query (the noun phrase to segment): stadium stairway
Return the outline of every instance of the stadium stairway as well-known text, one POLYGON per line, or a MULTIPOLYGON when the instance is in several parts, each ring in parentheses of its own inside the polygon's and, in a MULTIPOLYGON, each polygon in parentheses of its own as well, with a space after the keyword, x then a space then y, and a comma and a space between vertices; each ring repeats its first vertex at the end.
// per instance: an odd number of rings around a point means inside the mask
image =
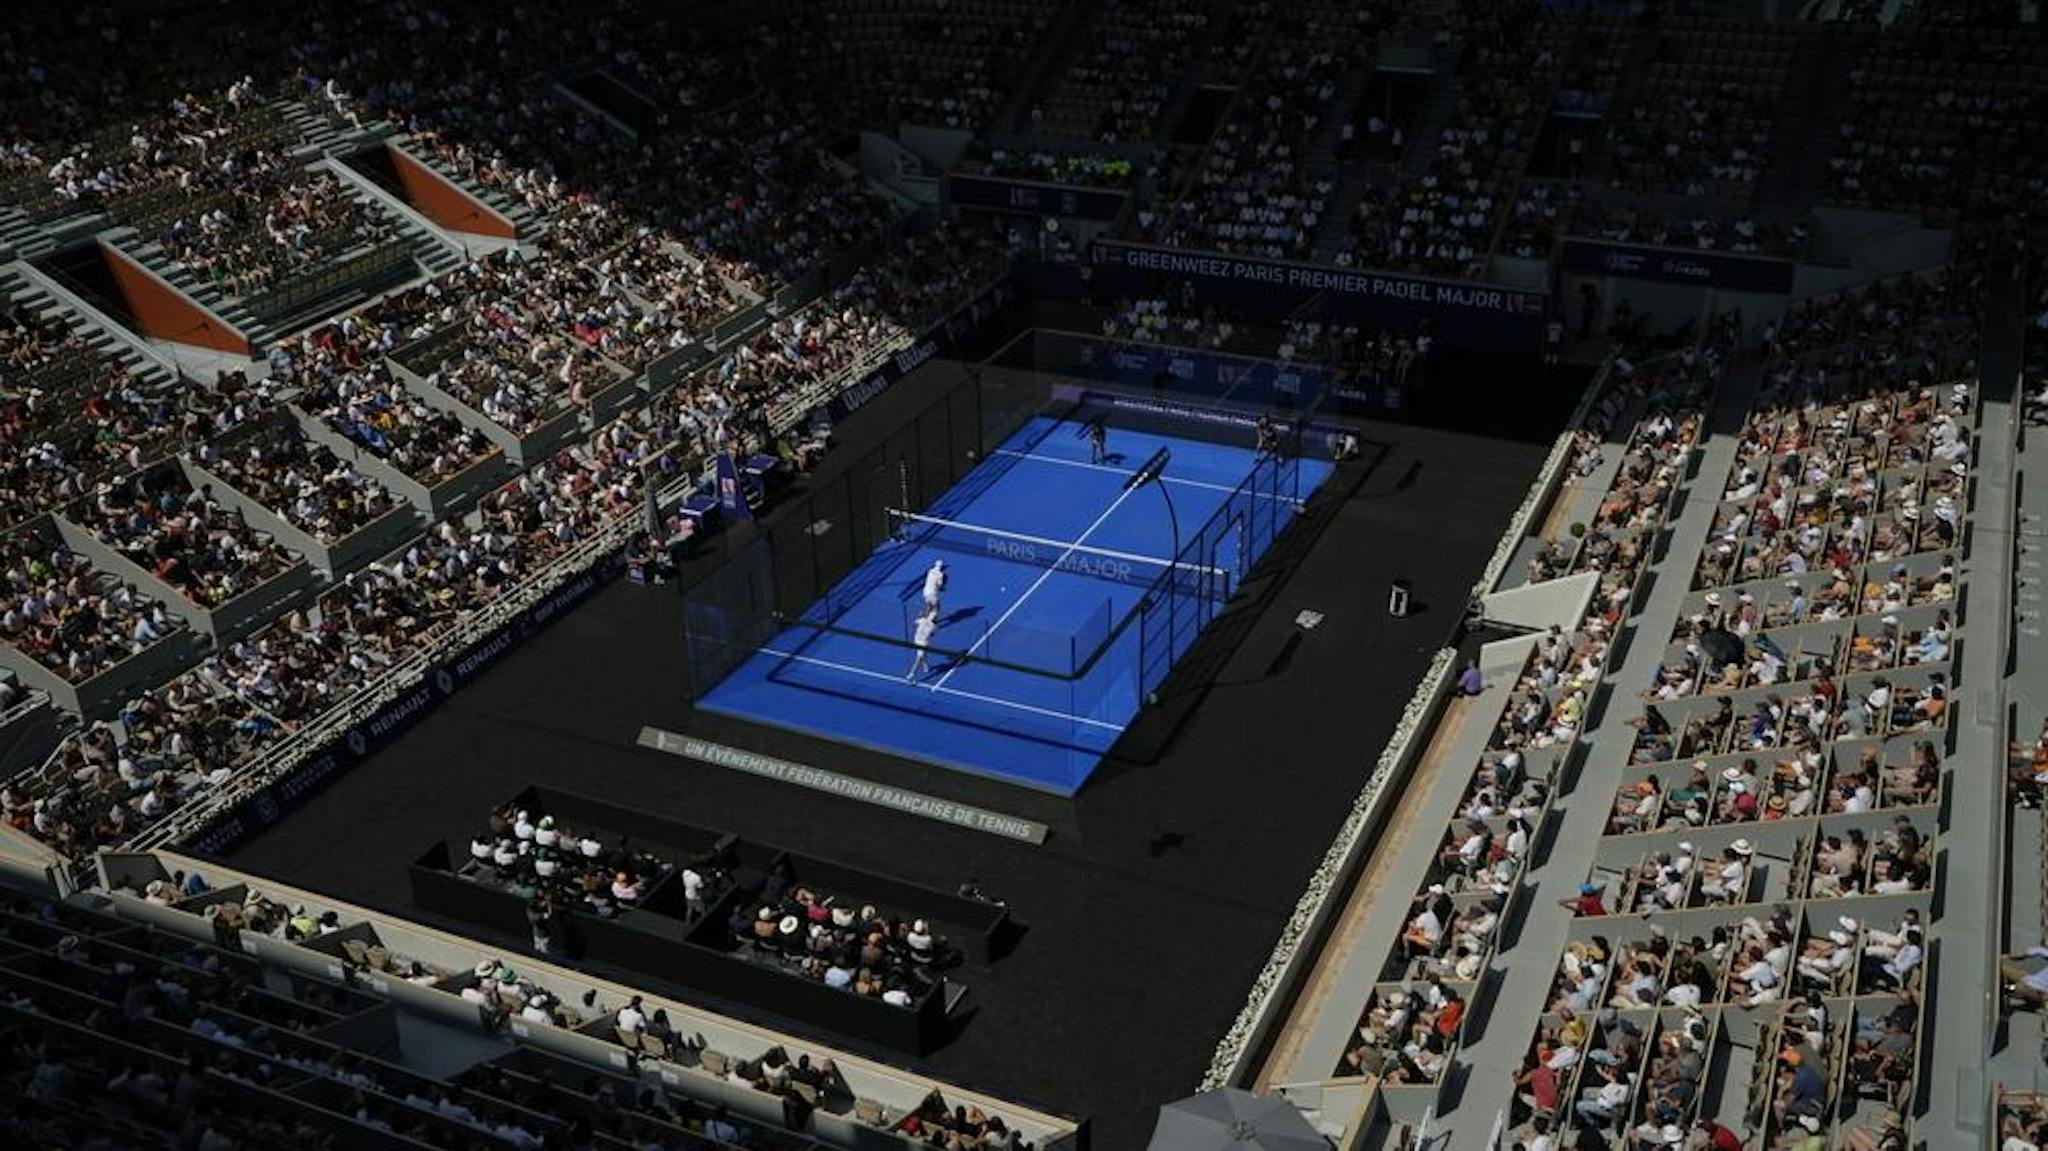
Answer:
POLYGON ((1759 352, 1744 348, 1728 366, 1708 422, 1709 435, 1696 454, 1681 511, 1668 530, 1665 547, 1649 570, 1654 585, 1635 618, 1621 664, 1612 670, 1589 714, 1581 739, 1586 748, 1575 785, 1553 803, 1554 838, 1525 898, 1530 909, 1514 945, 1501 951, 1498 985, 1483 1035, 1464 1051, 1465 1087, 1454 1114, 1459 1132, 1475 1135, 1511 1106, 1514 1078, 1546 1001, 1573 917, 1549 911, 1574 893, 1587 875, 1608 814, 1614 787, 1631 751, 1633 729, 1615 720, 1615 708, 1633 701, 1632 686, 1648 682, 1664 652, 1654 637, 1668 632, 1686 594, 1691 568, 1708 536, 1717 504, 1715 496, 1737 454, 1738 438, 1734 433, 1762 378, 1759 352))
POLYGON ((1417 119, 1412 132, 1406 138, 1406 154, 1399 160, 1400 174, 1411 179, 1425 175, 1436 156, 1435 144, 1455 115, 1464 82, 1452 69, 1446 68, 1438 72, 1429 90, 1422 113, 1417 119))
POLYGON ((1328 262, 1334 259, 1350 231, 1353 215, 1367 190, 1376 183, 1392 184, 1398 180, 1398 169, 1392 164, 1374 161, 1350 164, 1342 168, 1339 182, 1330 197, 1313 242, 1314 259, 1320 262, 1328 262))
POLYGON ((119 362, 134 375, 168 376, 169 368, 151 352, 144 343, 27 264, 17 263, 0 269, 0 294, 39 317, 78 332, 97 355, 119 362))
POLYGON ((331 159, 314 164, 313 168, 324 168, 343 181, 354 198, 371 205, 398 223, 399 231, 415 261, 427 277, 437 277, 453 270, 461 264, 463 249, 462 243, 431 223, 410 206, 346 163, 331 159))
POLYGON ((329 156, 345 153, 361 146, 365 139, 390 134, 396 129, 386 121, 376 121, 358 128, 314 105, 308 100, 287 100, 280 103, 280 112, 298 138, 293 152, 329 156))
POLYGON ((1022 69, 1004 106, 998 110, 991 127, 994 133, 1027 133, 1031 131, 1029 111, 1049 90, 1068 65, 1076 48, 1075 33, 1086 21, 1086 14, 1092 6, 1070 0, 1062 0, 1035 52, 1022 69))
POLYGON ((1849 88, 1848 77, 1860 55, 1862 41, 1848 37, 1829 25, 1803 35, 1787 69, 1788 80, 1774 113, 1775 126, 1764 166, 1752 193, 1752 203, 1760 209, 1796 210, 1814 202, 1833 151, 1849 88))
MULTIPOLYGON (((1612 110, 1639 107, 1650 68, 1656 56, 1655 37, 1639 35, 1630 45, 1620 70, 1620 77, 1607 104, 1612 110)), ((1615 152, 1611 142, 1593 142, 1588 148, 1582 177, 1590 187, 1603 187, 1611 185, 1616 169, 1615 152)))
POLYGON ((22 259, 35 258, 53 249, 54 243, 35 222, 15 207, 0 205, 0 255, 9 252, 22 259))
POLYGON ((230 297, 211 285, 203 282, 186 266, 175 258, 157 241, 145 238, 131 228, 123 228, 101 237, 180 293, 204 306, 248 340, 253 349, 262 349, 277 334, 270 326, 262 322, 237 299, 230 297))
MULTIPOLYGON (((1936 1003, 1968 1004, 1995 952, 2012 955, 2042 944, 2048 911, 2047 813, 2015 806, 2003 778, 2013 742, 2030 746, 2048 712, 2048 644, 2042 640, 2048 609, 2048 436, 2041 427, 2023 425, 2022 340, 2028 312, 2020 284, 1994 275, 1985 306, 1982 405, 1979 415, 1973 538, 1964 566, 1975 587, 2006 589, 1974 596, 1971 632, 1987 641, 1962 649, 1958 683, 1973 706, 1957 735, 1956 758, 1986 769, 1954 772, 1949 801, 1955 826, 1990 828, 1980 851, 1959 851, 1951 840, 1945 882, 1951 896, 1937 937, 1936 1003)), ((1998 1027, 1988 1005, 1953 1011, 1940 1036, 1929 1093, 1929 1114, 1920 1121, 1932 1147, 1990 1139, 1980 1102, 1995 1085, 2048 1088, 2048 1062, 2043 1059, 2048 1017, 2039 1012, 2014 1012, 1998 1027)))
POLYGON ((1180 77, 1154 126, 1154 142, 1162 142, 1172 139, 1176 128, 1188 114, 1196 96, 1209 78, 1210 70, 1207 64, 1211 50, 1219 45, 1236 25, 1233 12, 1238 0, 1208 0, 1208 22, 1191 51, 1192 66, 1180 77))
POLYGON ((1336 146, 1344 123, 1356 114, 1374 72, 1369 66, 1347 70, 1329 104, 1329 110, 1305 149, 1302 157, 1304 169, 1310 171, 1325 171, 1337 166, 1336 146))
POLYGON ((429 148, 411 144, 409 140, 395 140, 391 142, 409 158, 439 175, 504 217, 511 223, 522 241, 530 241, 545 228, 543 218, 525 202, 497 189, 482 185, 439 157, 429 148))

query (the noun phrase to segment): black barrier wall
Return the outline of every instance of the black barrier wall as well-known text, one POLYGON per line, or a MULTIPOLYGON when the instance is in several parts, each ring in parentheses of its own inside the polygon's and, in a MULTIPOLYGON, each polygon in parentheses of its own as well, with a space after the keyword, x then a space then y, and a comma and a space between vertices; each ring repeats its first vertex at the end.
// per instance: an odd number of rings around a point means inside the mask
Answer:
POLYGON ((369 716, 330 741, 328 745, 183 841, 184 847, 199 853, 222 857, 276 823, 333 780, 371 756, 530 637, 610 583, 625 569, 621 554, 613 553, 600 558, 589 570, 568 580, 564 585, 456 657, 437 666, 422 682, 408 687, 369 716))
MULTIPOLYGON (((538 820, 543 814, 602 841, 652 853, 677 867, 709 859, 733 878, 700 919, 686 920, 676 870, 651 887, 635 906, 609 918, 575 908, 560 915, 558 926, 566 954, 678 985, 789 1019, 915 1055, 930 1050, 943 1036, 948 997, 944 980, 936 980, 906 1009, 826 985, 743 953, 728 925, 735 911, 746 912, 761 898, 762 883, 771 875, 874 905, 886 916, 927 919, 959 949, 986 962, 996 954, 1009 929, 1007 909, 833 861, 733 837, 709 829, 551 789, 527 788, 509 803, 538 820)), ((410 868, 414 903, 429 913, 519 941, 528 937, 524 897, 495 882, 481 882, 460 874, 465 859, 443 842, 426 851, 410 868)))

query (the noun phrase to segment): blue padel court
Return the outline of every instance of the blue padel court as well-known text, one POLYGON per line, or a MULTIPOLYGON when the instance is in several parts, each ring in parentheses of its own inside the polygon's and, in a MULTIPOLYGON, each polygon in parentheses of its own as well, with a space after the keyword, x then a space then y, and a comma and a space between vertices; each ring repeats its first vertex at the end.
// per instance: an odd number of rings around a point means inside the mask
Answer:
POLYGON ((887 531, 872 554, 697 701, 707 710, 1063 794, 1077 791, 1172 667, 1333 466, 1325 460, 1257 453, 1247 433, 1241 446, 1125 429, 1108 431, 1098 463, 1083 424, 1037 416, 916 515, 891 511, 887 531), (937 559, 946 563, 945 589, 922 669, 913 643, 927 574, 937 559), (1168 454, 1155 482, 1131 485, 1133 473, 1164 448, 1168 454))

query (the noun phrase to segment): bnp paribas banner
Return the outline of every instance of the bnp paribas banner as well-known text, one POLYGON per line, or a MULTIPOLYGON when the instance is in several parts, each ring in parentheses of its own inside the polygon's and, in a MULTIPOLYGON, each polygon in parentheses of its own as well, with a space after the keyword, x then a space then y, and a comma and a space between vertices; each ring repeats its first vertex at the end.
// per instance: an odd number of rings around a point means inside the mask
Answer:
POLYGON ((1438 335, 1484 340, 1514 354, 1532 353, 1539 348, 1546 309, 1546 294, 1490 284, 1099 240, 1092 249, 1096 296, 1118 293, 1139 294, 1165 283, 1192 283, 1203 303, 1223 305, 1254 319, 1276 320, 1293 315, 1320 295, 1316 316, 1401 332, 1413 331, 1426 321, 1438 335))

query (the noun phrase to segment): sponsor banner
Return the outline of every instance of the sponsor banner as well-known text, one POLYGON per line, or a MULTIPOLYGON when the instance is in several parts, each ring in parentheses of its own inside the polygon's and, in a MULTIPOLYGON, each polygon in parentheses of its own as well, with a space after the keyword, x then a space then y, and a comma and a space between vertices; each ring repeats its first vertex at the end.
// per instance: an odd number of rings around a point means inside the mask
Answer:
POLYGON ((725 519, 730 523, 750 519, 752 515, 735 458, 730 452, 719 452, 715 460, 717 498, 719 507, 725 519))
POLYGON ((652 727, 644 727, 638 739, 640 745, 712 765, 822 792, 943 823, 1036 845, 1045 842, 1049 828, 1043 823, 868 780, 652 727))
POLYGON ((1336 376, 1326 367, 1143 344, 1090 343, 1085 345, 1080 371, 1091 378, 1189 396, 1197 396, 1279 410, 1311 408, 1322 398, 1327 409, 1344 414, 1362 414, 1400 408, 1402 399, 1401 389, 1388 385, 1376 389, 1359 380, 1336 376))
POLYGON ((1098 242, 1094 247, 1094 263, 1203 280, 1331 293, 1337 296, 1355 296, 1438 309, 1515 316, 1543 316, 1544 295, 1480 283, 1420 278, 1358 269, 1321 266, 1111 242, 1098 242))
POLYGON ((1402 334, 1411 334, 1427 324, 1440 339, 1489 359, 1526 359, 1540 353, 1547 300, 1545 294, 1496 285, 1173 249, 1100 240, 1093 245, 1085 291, 1095 299, 1142 296, 1192 285, 1200 304, 1234 311, 1252 323, 1278 324, 1290 318, 1312 318, 1402 334))
POLYGON ((1042 216, 1061 216, 1103 221, 1113 221, 1121 212, 1128 197, 1125 191, 995 177, 955 174, 948 177, 946 184, 948 200, 952 205, 1042 216))
POLYGON ((1770 294, 1790 294, 1796 268, 1792 261, 1777 258, 1687 249, 1632 245, 1570 238, 1563 246, 1561 266, 1568 273, 1687 284, 1721 290, 1770 294))
POLYGON ((1250 358, 1211 354, 1186 349, 1139 343, 1111 344, 1084 344, 1084 372, 1095 379, 1252 404, 1262 407, 1304 407, 1313 403, 1329 385, 1329 373, 1323 369, 1250 358))
POLYGON ((893 384, 932 358, 1001 308, 1010 298, 1010 288, 1004 283, 995 286, 971 303, 957 310, 926 333, 926 338, 899 353, 857 383, 839 392, 824 403, 830 418, 835 424, 863 407, 893 384))
POLYGON ((377 752, 547 624, 606 585, 625 568, 622 554, 609 554, 453 660, 438 666, 421 682, 406 689, 365 720, 219 818, 184 840, 184 845, 203 854, 223 855, 271 826, 345 772, 377 752))

